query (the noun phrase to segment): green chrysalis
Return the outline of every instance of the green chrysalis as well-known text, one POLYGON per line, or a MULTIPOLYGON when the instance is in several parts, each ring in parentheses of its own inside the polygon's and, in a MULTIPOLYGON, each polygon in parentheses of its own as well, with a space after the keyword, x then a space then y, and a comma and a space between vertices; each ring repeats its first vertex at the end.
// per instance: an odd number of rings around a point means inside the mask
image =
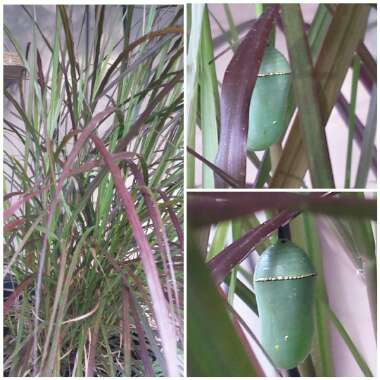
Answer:
POLYGON ((287 240, 280 240, 275 244, 265 250, 255 268, 254 281, 255 290, 261 327, 261 343, 277 368, 289 369, 295 367, 306 358, 311 349, 313 329, 314 282, 316 273, 308 256, 303 250, 287 240))
POLYGON ((290 67, 285 57, 279 51, 269 45, 265 51, 251 99, 249 113, 249 125, 247 143, 247 147, 248 151, 257 151, 264 150, 279 141, 286 128, 286 124, 287 98, 289 93, 291 81, 291 75, 290 67))

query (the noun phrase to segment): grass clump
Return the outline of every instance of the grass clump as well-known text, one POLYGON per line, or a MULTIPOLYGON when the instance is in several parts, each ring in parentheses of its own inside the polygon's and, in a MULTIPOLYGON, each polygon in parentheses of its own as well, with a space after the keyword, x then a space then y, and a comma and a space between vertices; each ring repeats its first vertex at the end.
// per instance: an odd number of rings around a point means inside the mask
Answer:
POLYGON ((183 351, 183 166, 182 57, 183 51, 182 6, 82 6, 69 6, 6 6, 4 15, 5 49, 17 52, 27 72, 17 85, 5 89, 4 148, 4 273, 12 283, 13 292, 5 301, 4 324, 7 332, 4 339, 4 376, 138 376, 181 375, 183 351), (11 21, 15 13, 27 23, 30 33, 19 37, 11 21), (45 17, 54 20, 50 29, 43 26, 45 17))

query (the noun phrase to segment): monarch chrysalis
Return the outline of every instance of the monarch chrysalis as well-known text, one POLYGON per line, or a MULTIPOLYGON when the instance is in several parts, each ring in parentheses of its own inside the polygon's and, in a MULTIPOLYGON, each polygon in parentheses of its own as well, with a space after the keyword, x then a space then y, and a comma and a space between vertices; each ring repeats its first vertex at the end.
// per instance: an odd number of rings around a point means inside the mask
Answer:
POLYGON ((247 143, 247 149, 250 151, 256 151, 265 150, 280 139, 286 128, 285 118, 286 114, 287 99, 290 87, 291 79, 291 75, 290 67, 285 57, 279 51, 269 45, 265 51, 251 99, 249 113, 249 125, 247 143))
POLYGON ((303 250, 287 240, 279 240, 276 244, 265 250, 255 268, 254 282, 260 322, 262 345, 271 358, 277 368, 289 369, 295 367, 306 358, 310 351, 312 342, 313 330, 314 278, 316 274, 310 259, 303 250))

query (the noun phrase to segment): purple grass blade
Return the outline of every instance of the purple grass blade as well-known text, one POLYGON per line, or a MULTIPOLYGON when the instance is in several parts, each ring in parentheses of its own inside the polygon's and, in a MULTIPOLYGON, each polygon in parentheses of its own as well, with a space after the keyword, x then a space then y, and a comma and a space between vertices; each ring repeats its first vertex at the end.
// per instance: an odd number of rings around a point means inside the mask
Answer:
POLYGON ((6 234, 10 232, 17 227, 21 226, 22 225, 26 222, 26 219, 24 218, 20 218, 22 219, 17 219, 11 222, 4 225, 3 229, 3 233, 6 234))
POLYGON ((235 241, 224 249, 216 256, 208 262, 209 267, 214 278, 218 284, 222 282, 226 276, 231 270, 233 268, 246 258, 259 242, 281 226, 287 224, 292 219, 299 214, 299 211, 283 211, 275 217, 267 221, 244 235, 240 239, 235 241))
POLYGON ((188 196, 188 221, 195 226, 208 225, 222 221, 244 216, 260 210, 269 209, 309 210, 315 213, 338 216, 353 216, 357 218, 369 218, 376 221, 376 200, 372 199, 360 199, 346 193, 342 194, 338 197, 334 197, 333 194, 323 193, 313 193, 308 195, 282 192, 277 194, 258 192, 260 193, 234 192, 230 193, 224 192, 215 192, 211 193, 190 193, 188 196))
POLYGON ((125 376, 131 376, 131 332, 129 312, 130 310, 129 294, 129 290, 124 285, 122 289, 123 309, 122 330, 123 344, 124 360, 125 376))
POLYGON ((114 111, 114 107, 107 107, 104 111, 97 114, 83 130, 75 144, 67 159, 57 186, 55 194, 50 206, 48 214, 48 218, 46 226, 46 231, 39 260, 39 265, 36 288, 36 297, 34 321, 33 342, 33 376, 37 376, 38 372, 38 368, 37 364, 38 358, 38 336, 39 314, 39 310, 41 299, 42 280, 47 249, 49 231, 55 209, 59 201, 60 194, 64 183, 70 171, 71 167, 78 155, 83 145, 87 142, 89 137, 99 125, 102 122, 114 111))
MULTIPOLYGON (((216 165, 239 183, 239 187, 245 187, 246 176, 247 142, 249 111, 250 100, 253 91, 263 55, 266 47, 267 40, 273 27, 273 23, 279 11, 279 5, 274 5, 267 8, 258 20, 254 22, 250 30, 239 46, 231 61, 226 69, 222 85, 221 100, 221 126, 219 148, 216 160, 216 165)), ((227 187, 226 182, 215 176, 216 187, 227 187)))
POLYGON ((158 191, 165 203, 165 205, 168 211, 169 215, 176 230, 180 244, 182 254, 183 254, 184 246, 184 236, 181 224, 170 202, 170 200, 167 195, 163 190, 158 190, 158 191))
MULTIPOLYGON (((148 351, 147 345, 145 339, 145 334, 142 326, 140 320, 136 307, 134 298, 131 293, 128 286, 127 288, 127 291, 130 305, 138 336, 139 340, 139 352, 143 363, 144 369, 144 375, 147 377, 153 377, 154 373, 148 351)), ((124 288, 128 285, 124 282, 124 288)))
POLYGON ((20 195, 24 195, 25 193, 21 191, 16 191, 12 192, 5 194, 3 198, 4 200, 5 201, 6 201, 15 196, 20 195))
POLYGON ((99 324, 97 320, 94 327, 90 330, 90 337, 91 335, 89 346, 89 350, 87 363, 85 376, 88 377, 95 377, 96 367, 96 349, 98 344, 99 332, 99 324))
POLYGON ((165 227, 162 221, 159 209, 151 191, 148 187, 145 186, 144 177, 137 165, 129 160, 128 164, 139 186, 145 202, 148 208, 149 215, 153 223, 154 230, 159 248, 161 256, 163 267, 165 273, 166 285, 171 316, 175 316, 173 307, 175 303, 179 309, 180 304, 176 282, 175 273, 172 259, 170 255, 170 250, 165 227), (173 292, 174 294, 174 300, 173 297, 173 292))
POLYGON ((124 207, 138 247, 139 248, 142 261, 152 299, 156 319, 159 329, 166 361, 168 376, 177 376, 176 351, 176 338, 174 329, 170 318, 166 301, 159 277, 158 270, 155 263, 153 253, 143 229, 139 217, 135 208, 133 198, 126 188, 119 168, 113 161, 111 155, 106 148, 104 144, 96 135, 91 137, 95 144, 99 152, 103 157, 112 175, 117 192, 124 207))
POLYGON ((234 188, 239 188, 241 187, 239 183, 225 172, 211 162, 195 151, 189 147, 187 147, 187 151, 206 165, 214 172, 214 175, 220 177, 220 179, 224 181, 225 183, 234 188))
MULTIPOLYGON (((70 169, 69 176, 74 176, 91 170, 96 167, 101 167, 105 166, 105 162, 101 159, 99 160, 94 160, 88 161, 84 164, 77 168, 70 169)), ((112 155, 112 157, 114 161, 127 160, 133 159, 138 154, 126 152, 120 152, 122 153, 117 153, 112 155)))
POLYGON ((368 68, 364 65, 363 64, 363 68, 360 72, 360 80, 361 82, 364 86, 367 91, 368 92, 370 93, 372 89, 373 83, 371 76, 369 73, 368 68))
POLYGON ((38 189, 30 193, 24 194, 26 193, 22 193, 16 192, 18 193, 14 195, 18 195, 23 194, 22 198, 18 200, 11 204, 11 206, 3 211, 3 219, 4 221, 15 214, 24 204, 32 199, 38 195, 48 187, 44 187, 39 189, 38 189))

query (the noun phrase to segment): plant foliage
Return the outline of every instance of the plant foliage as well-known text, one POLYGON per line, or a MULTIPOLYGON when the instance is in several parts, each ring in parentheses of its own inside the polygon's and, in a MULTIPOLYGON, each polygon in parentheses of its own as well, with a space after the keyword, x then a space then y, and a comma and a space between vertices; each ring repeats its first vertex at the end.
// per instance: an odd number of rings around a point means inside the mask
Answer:
POLYGON ((56 6, 5 6, 4 28, 6 49, 18 52, 27 73, 17 86, 4 89, 6 110, 4 121, 4 257, 5 275, 13 285, 13 292, 5 303, 4 322, 7 332, 4 339, 4 374, 10 376, 173 376, 183 374, 183 116, 182 62, 183 52, 183 6, 60 5, 56 6), (18 13, 32 32, 18 37, 10 17, 18 13), (50 30, 42 27, 42 17, 54 22, 50 30))

